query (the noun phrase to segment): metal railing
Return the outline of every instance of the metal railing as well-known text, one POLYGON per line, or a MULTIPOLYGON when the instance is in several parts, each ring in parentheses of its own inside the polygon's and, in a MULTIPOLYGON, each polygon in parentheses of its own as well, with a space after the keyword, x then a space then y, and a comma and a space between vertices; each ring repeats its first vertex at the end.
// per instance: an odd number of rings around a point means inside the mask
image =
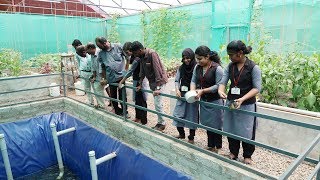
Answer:
MULTIPOLYGON (((159 115, 174 120, 188 124, 210 131, 242 141, 248 143, 285 155, 296 158, 281 176, 277 177, 266 174, 258 170, 251 168, 240 163, 210 152, 203 149, 194 145, 189 144, 162 133, 161 134, 168 137, 175 141, 177 141, 200 151, 204 153, 212 155, 219 159, 229 162, 229 163, 239 167, 263 177, 270 179, 287 179, 298 166, 304 161, 312 163, 316 165, 314 169, 308 178, 308 179, 312 179, 317 174, 316 180, 320 180, 320 164, 319 159, 314 159, 307 157, 307 156, 315 146, 319 143, 320 139, 320 132, 308 146, 301 154, 297 154, 292 152, 248 139, 232 134, 199 124, 195 123, 163 113, 136 105, 125 101, 126 91, 127 88, 135 90, 135 87, 126 85, 122 88, 122 100, 112 98, 107 96, 90 92, 71 86, 65 84, 65 76, 72 76, 71 74, 59 73, 57 74, 20 77, 0 79, 0 82, 4 80, 9 80, 29 78, 45 76, 49 76, 60 75, 62 79, 62 84, 58 85, 57 86, 63 87, 63 96, 74 100, 80 103, 84 103, 67 95, 66 90, 68 88, 73 88, 76 90, 83 91, 90 94, 101 97, 105 99, 122 103, 123 107, 123 120, 128 121, 126 114, 127 111, 126 106, 132 107, 159 115)), ((310 129, 316 130, 320 130, 320 126, 315 125, 272 116, 250 111, 242 110, 237 109, 231 110, 226 106, 214 104, 202 101, 199 101, 200 104, 204 104, 208 106, 227 111, 234 111, 274 121, 297 126, 310 129)), ((0 94, 7 94, 25 91, 29 91, 39 89, 47 88, 56 86, 45 86, 46 87, 41 87, 35 88, 18 90, 16 91, 0 92, 0 94)), ((185 101, 185 99, 170 95, 161 93, 160 96, 181 100, 185 101)), ((150 130, 160 134, 160 133, 148 127, 142 125, 136 124, 140 127, 150 129, 150 130)), ((142 90, 143 92, 152 93, 152 91, 148 90, 142 90)), ((117 86, 119 85, 111 82, 110 86, 117 86)))

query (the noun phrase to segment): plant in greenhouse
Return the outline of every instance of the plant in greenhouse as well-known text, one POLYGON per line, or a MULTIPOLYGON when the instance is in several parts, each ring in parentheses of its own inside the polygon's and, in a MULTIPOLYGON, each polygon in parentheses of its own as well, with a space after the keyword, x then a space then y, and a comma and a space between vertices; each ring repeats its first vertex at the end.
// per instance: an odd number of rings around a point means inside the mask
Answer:
POLYGON ((187 11, 175 10, 160 9, 160 10, 152 12, 146 12, 142 13, 141 19, 141 23, 143 28, 144 36, 144 42, 146 46, 151 48, 155 50, 159 53, 161 57, 166 57, 170 54, 180 54, 181 46, 183 39, 185 39, 190 29, 188 25, 188 20, 190 19, 190 15, 187 11))
POLYGON ((0 77, 7 76, 17 76, 20 74, 21 70, 21 53, 11 49, 1 49, 0 52, 0 77))
POLYGON ((314 111, 320 111, 320 55, 316 54, 309 56, 294 52, 285 54, 273 54, 264 50, 265 42, 261 41, 257 47, 255 53, 250 54, 250 58, 258 64, 262 72, 262 82, 263 88, 261 93, 263 102, 278 104, 283 106, 296 107, 300 109, 304 109, 314 111))
POLYGON ((119 35, 117 22, 120 16, 119 14, 114 14, 116 15, 112 15, 112 19, 109 21, 107 22, 110 22, 111 28, 109 33, 108 31, 107 37, 110 42, 120 42, 120 35, 119 35))
POLYGON ((23 62, 23 66, 27 69, 31 70, 32 71, 40 72, 43 67, 47 64, 49 65, 51 69, 50 72, 59 72, 60 64, 60 55, 58 54, 42 54, 35 57, 29 59, 23 62))

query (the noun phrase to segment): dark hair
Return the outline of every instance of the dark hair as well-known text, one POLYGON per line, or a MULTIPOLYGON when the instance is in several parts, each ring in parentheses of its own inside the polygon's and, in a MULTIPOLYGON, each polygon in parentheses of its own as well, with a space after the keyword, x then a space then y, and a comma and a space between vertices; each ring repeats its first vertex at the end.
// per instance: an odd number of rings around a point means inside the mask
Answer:
POLYGON ((107 39, 103 37, 96 37, 95 42, 97 43, 98 42, 102 44, 103 44, 108 41, 107 40, 107 39))
POLYGON ((85 52, 85 46, 83 45, 81 45, 76 48, 76 53, 79 54, 81 54, 84 50, 85 52))
POLYGON ((123 51, 129 51, 127 50, 131 51, 132 43, 130 42, 126 42, 123 46, 123 51))
POLYGON ((86 45, 86 49, 96 49, 96 47, 93 43, 89 43, 86 45))
POLYGON ((144 49, 143 45, 138 41, 134 41, 133 43, 132 41, 132 45, 130 51, 132 52, 142 49, 144 49))
POLYGON ((82 45, 81 41, 77 39, 74 39, 72 43, 72 46, 76 48, 77 46, 82 45))
POLYGON ((195 55, 196 54, 199 56, 209 56, 209 58, 210 60, 215 62, 221 65, 220 57, 219 56, 217 52, 215 51, 211 51, 207 46, 201 45, 203 46, 199 46, 195 51, 195 55))
POLYGON ((233 40, 235 41, 231 41, 228 45, 227 48, 227 52, 237 52, 242 51, 244 55, 245 54, 250 54, 252 50, 252 47, 251 46, 247 46, 240 40, 233 40))

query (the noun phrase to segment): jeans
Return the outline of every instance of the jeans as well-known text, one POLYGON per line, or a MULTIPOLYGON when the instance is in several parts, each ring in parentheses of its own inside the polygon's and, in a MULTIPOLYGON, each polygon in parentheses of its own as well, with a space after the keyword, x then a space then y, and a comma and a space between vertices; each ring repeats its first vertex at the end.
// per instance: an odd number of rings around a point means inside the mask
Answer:
MULTIPOLYGON (((163 108, 163 96, 157 95, 159 96, 154 96, 154 101, 155 109, 157 112, 164 113, 163 108)), ((165 122, 162 116, 160 115, 158 115, 158 124, 166 125, 165 124, 165 122)), ((163 92, 165 88, 165 84, 163 85, 161 85, 160 88, 161 88, 160 93, 164 93, 163 92)))

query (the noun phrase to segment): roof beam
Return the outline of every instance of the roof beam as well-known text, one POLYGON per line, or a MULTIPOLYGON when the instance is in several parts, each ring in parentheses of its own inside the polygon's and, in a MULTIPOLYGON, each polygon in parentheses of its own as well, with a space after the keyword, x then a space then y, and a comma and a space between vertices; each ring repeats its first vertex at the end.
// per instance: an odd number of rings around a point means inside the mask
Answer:
POLYGON ((111 15, 105 11, 100 7, 96 6, 95 5, 91 0, 85 0, 90 3, 91 3, 91 5, 97 8, 108 16, 111 17, 111 15))
POLYGON ((151 11, 152 8, 144 1, 143 2, 151 11))
POLYGON ((113 2, 122 9, 122 10, 128 14, 129 14, 127 10, 126 12, 126 9, 123 8, 122 5, 119 4, 114 0, 111 1, 113 2))
POLYGON ((150 1, 144 0, 138 0, 136 1, 141 1, 147 3, 145 2, 157 4, 164 5, 172 6, 172 4, 163 3, 159 2, 152 1, 148 0, 150 1))
POLYGON ((176 1, 180 4, 182 3, 178 0, 176 1))

